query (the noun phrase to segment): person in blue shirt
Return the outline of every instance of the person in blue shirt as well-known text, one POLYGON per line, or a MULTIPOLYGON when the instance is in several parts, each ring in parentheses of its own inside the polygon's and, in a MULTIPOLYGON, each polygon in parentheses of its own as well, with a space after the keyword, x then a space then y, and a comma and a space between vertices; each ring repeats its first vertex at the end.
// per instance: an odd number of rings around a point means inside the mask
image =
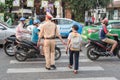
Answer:
POLYGON ((29 17, 29 25, 33 25, 33 18, 31 17, 29 17))
POLYGON ((40 31, 38 28, 39 26, 40 21, 39 20, 35 20, 33 21, 34 27, 32 31, 32 39, 31 39, 34 44, 37 44, 35 45, 39 47, 42 46, 41 49, 41 53, 40 51, 41 55, 44 55, 44 49, 43 48, 44 44, 42 43, 39 44, 39 46, 37 45, 38 39, 38 35, 40 31))
POLYGON ((31 37, 32 42, 36 44, 37 46, 38 38, 38 34, 40 30, 38 29, 40 21, 38 20, 34 20, 33 24, 34 24, 35 27, 33 28, 32 33, 32 39, 31 37))

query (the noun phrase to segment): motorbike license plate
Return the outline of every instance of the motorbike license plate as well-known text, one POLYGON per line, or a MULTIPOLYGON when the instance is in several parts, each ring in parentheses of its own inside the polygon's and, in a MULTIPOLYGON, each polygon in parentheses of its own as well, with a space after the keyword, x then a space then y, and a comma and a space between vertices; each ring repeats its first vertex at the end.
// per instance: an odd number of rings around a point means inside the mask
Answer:
POLYGON ((86 48, 91 44, 89 43, 85 45, 86 48))

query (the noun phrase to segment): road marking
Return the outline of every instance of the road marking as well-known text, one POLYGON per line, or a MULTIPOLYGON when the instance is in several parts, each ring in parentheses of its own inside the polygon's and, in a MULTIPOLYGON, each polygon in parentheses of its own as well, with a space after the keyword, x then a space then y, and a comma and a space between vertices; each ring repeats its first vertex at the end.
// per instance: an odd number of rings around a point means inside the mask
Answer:
MULTIPOLYGON (((30 61, 20 62, 16 60, 12 60, 11 59, 10 64, 14 64, 25 63, 25 64, 28 63, 32 64, 33 63, 45 63, 45 61, 30 61)), ((67 59, 59 59, 61 60, 57 60, 56 63, 62 63, 69 62, 69 60, 67 59)), ((88 59, 79 59, 79 62, 94 62, 88 59)))
POLYGON ((59 79, 37 79, 40 80, 119 80, 114 77, 93 77, 91 78, 71 78, 59 79))
MULTIPOLYGON (((72 71, 74 70, 67 68, 69 67, 57 67, 57 69, 55 70, 47 70, 44 68, 9 68, 7 71, 7 73, 29 73, 42 72, 61 72, 72 71)), ((88 67, 79 67, 79 71, 104 71, 104 69, 102 67, 98 66, 90 67, 92 66, 88 67)))

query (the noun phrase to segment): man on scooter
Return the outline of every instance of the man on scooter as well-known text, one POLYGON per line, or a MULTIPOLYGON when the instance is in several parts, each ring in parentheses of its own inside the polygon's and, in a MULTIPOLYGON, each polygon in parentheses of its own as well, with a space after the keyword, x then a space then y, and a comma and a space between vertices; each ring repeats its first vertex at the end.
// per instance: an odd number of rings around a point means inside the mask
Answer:
POLYGON ((31 38, 32 42, 36 44, 37 46, 38 38, 39 29, 38 29, 40 21, 36 19, 36 20, 33 21, 34 27, 32 31, 32 37, 31 38))
MULTIPOLYGON (((32 35, 31 39, 33 43, 37 45, 38 39, 38 35, 40 31, 38 28, 40 23, 40 20, 37 19, 33 21, 33 23, 34 27, 32 31, 32 35)), ((42 49, 41 55, 44 55, 43 47, 43 43, 40 43, 38 47, 41 45, 42 46, 41 51, 42 49)))
POLYGON ((102 29, 100 31, 99 36, 102 41, 112 45, 112 47, 109 53, 112 57, 113 56, 113 52, 117 45, 118 44, 117 41, 116 41, 112 39, 107 38, 106 36, 118 36, 118 34, 113 34, 109 33, 107 29, 108 23, 108 19, 106 18, 102 20, 102 29))
POLYGON ((20 22, 16 28, 16 34, 15 34, 17 39, 21 41, 22 40, 28 39, 25 37, 25 33, 29 33, 30 35, 30 32, 29 31, 24 29, 23 26, 24 28, 26 18, 22 17, 20 18, 20 22))

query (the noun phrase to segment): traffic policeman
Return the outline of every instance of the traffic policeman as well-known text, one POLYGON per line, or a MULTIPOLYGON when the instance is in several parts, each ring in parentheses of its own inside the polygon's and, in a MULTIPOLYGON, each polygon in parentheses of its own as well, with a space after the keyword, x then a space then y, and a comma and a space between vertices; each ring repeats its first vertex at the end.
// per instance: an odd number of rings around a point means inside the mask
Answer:
POLYGON ((41 30, 39 34, 38 46, 41 42, 41 38, 44 37, 44 51, 46 63, 46 66, 45 66, 47 70, 54 69, 56 69, 55 62, 55 40, 56 36, 60 39, 63 44, 66 44, 61 37, 57 28, 57 25, 50 20, 53 18, 51 14, 48 12, 46 14, 45 20, 46 20, 44 24, 41 26, 41 30))

